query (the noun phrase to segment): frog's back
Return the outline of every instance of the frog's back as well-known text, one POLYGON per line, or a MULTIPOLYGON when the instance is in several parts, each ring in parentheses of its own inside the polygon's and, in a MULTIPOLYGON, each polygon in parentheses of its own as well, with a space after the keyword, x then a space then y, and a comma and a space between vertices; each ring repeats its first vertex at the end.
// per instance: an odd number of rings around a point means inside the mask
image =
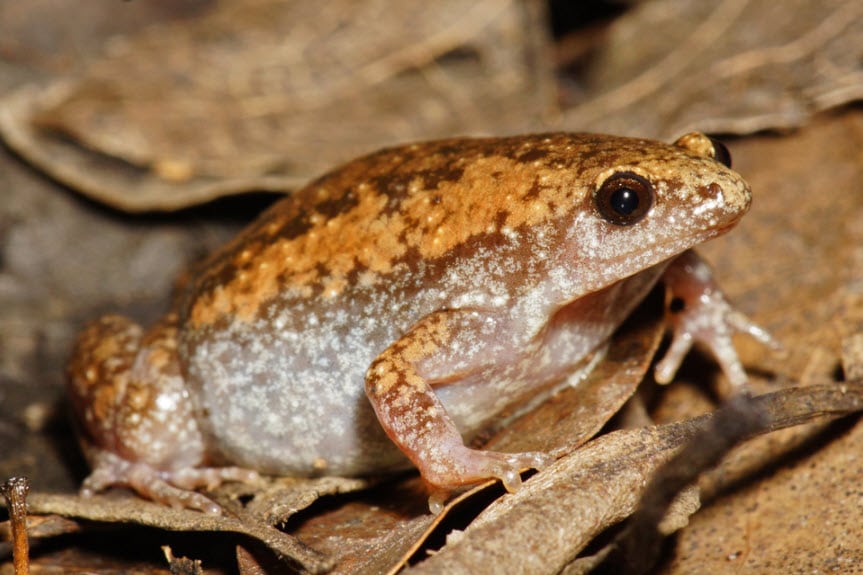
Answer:
POLYGON ((428 277, 437 263, 472 256, 476 246, 501 244, 498 235, 568 215, 566 211, 579 209, 593 174, 629 155, 657 158, 657 154, 675 154, 672 148, 654 142, 592 134, 549 134, 508 138, 452 139, 386 149, 346 164, 272 206, 259 220, 205 263, 190 300, 187 322, 202 326, 230 318, 248 320, 268 314, 267 306, 274 301, 315 301, 320 305, 345 306, 344 295, 351 301, 367 290, 394 295, 403 287, 407 299, 415 298, 415 285, 429 286, 428 277))

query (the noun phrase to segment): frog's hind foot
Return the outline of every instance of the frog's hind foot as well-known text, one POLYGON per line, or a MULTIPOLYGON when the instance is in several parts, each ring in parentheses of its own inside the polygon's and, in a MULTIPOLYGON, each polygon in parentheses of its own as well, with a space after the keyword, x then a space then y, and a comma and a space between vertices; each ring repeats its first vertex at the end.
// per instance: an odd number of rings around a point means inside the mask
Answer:
POLYGON ((140 495, 153 501, 179 509, 193 509, 212 514, 221 514, 221 507, 206 496, 193 490, 202 487, 213 489, 225 482, 232 481, 247 483, 253 483, 259 479, 258 473, 252 470, 235 467, 215 467, 189 468, 177 470, 159 470, 145 463, 127 461, 112 453, 103 451, 97 455, 97 462, 92 473, 84 481, 80 492, 85 498, 115 485, 127 486, 140 495))
POLYGON ((540 452, 506 453, 500 452, 476 450, 462 446, 456 449, 450 449, 447 453, 447 457, 434 466, 423 469, 423 476, 433 489, 429 501, 429 507, 432 513, 436 515, 442 511, 450 494, 460 488, 489 479, 497 479, 501 481, 505 489, 511 493, 520 489, 522 485, 521 471, 527 469, 543 469, 555 459, 552 455, 540 452))

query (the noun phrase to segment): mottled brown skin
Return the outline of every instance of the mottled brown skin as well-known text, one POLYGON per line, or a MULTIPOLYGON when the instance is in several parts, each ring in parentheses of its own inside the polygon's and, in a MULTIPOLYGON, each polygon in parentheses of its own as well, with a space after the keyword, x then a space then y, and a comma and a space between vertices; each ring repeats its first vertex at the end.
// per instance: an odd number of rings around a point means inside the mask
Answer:
MULTIPOLYGON (((674 145, 591 134, 552 134, 492 139, 455 139, 386 149, 343 166, 274 205, 243 233, 207 260, 193 276, 174 314, 145 334, 130 321, 114 317, 95 322, 81 335, 69 368, 69 388, 95 470, 84 486, 90 492, 114 483, 130 484, 150 497, 176 505, 214 510, 188 486, 255 477, 241 468, 286 474, 368 474, 403 468, 409 458, 431 485, 444 490, 492 477, 501 478, 509 489, 518 488, 520 468, 543 466, 549 458, 541 453, 505 454, 467 449, 463 441, 555 384, 578 383, 580 361, 598 348, 668 268, 691 302, 700 298, 698 285, 711 285, 702 272, 694 287, 677 281, 691 263, 675 265, 674 257, 730 228, 748 210, 750 189, 738 175, 714 159, 717 148, 702 134, 688 134, 674 145), (613 180, 641 190, 643 215, 609 214, 597 204, 613 180), (238 464, 219 477, 220 468, 199 468, 208 462, 238 464)), ((738 385, 746 380, 729 340, 732 328, 763 336, 748 322, 727 326, 730 307, 720 298, 691 321, 676 321, 679 339, 691 341, 686 327, 694 324, 738 385)), ((664 364, 673 373, 687 347, 684 341, 664 364)))

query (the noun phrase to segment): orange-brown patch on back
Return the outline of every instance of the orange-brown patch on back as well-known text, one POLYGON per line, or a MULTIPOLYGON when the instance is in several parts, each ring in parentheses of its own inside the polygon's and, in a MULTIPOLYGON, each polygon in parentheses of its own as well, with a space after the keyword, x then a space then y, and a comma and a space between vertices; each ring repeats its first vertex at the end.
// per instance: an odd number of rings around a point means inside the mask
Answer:
POLYGON ((364 285, 372 285, 395 269, 409 253, 429 261, 447 255, 478 235, 499 232, 501 224, 513 230, 523 226, 533 226, 558 218, 579 204, 576 197, 586 189, 578 183, 583 174, 570 168, 572 157, 592 154, 568 136, 532 139, 529 146, 515 137, 504 146, 493 140, 458 140, 409 146, 383 152, 356 161, 322 178, 271 209, 266 225, 260 226, 241 245, 235 242, 228 281, 213 284, 201 293, 189 314, 193 325, 208 324, 225 315, 247 321, 255 318, 262 304, 287 291, 301 298, 320 293, 332 298, 350 287, 348 278, 354 271, 362 275, 364 285), (303 232, 292 237, 279 231, 302 218, 303 232), (542 152, 523 159, 533 146, 542 152))

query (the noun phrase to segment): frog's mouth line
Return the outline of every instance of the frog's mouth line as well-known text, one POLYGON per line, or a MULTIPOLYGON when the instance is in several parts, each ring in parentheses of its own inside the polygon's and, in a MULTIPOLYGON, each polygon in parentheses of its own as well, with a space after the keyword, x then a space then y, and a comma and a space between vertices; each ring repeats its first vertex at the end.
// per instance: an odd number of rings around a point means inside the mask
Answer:
POLYGON ((673 239, 657 244, 657 247, 661 249, 671 246, 672 247, 677 246, 681 253, 686 249, 694 248, 703 243, 709 241, 725 234, 737 225, 739 218, 732 222, 719 227, 712 228, 698 232, 692 236, 687 240, 681 241, 673 239), (681 245, 688 245, 688 248, 680 248, 681 245))
POLYGON ((735 227, 739 222, 741 218, 737 218, 732 222, 723 226, 714 229, 707 239, 712 239, 719 236, 723 235, 728 232, 735 227))
POLYGON ((733 222, 720 227, 718 227, 708 230, 706 230, 702 233, 697 235, 696 242, 691 247, 693 248, 705 242, 721 236, 725 234, 735 227, 739 221, 739 219, 733 222))
MULTIPOLYGON (((673 254, 647 265, 649 266, 662 264, 662 263, 673 259, 687 250, 695 248, 704 243, 723 235, 732 229, 739 222, 739 218, 736 220, 723 226, 706 230, 684 241, 674 239, 656 244, 655 248, 662 251, 667 250, 673 254)), ((615 260, 627 260, 638 255, 641 251, 636 249, 621 256, 615 260)))

